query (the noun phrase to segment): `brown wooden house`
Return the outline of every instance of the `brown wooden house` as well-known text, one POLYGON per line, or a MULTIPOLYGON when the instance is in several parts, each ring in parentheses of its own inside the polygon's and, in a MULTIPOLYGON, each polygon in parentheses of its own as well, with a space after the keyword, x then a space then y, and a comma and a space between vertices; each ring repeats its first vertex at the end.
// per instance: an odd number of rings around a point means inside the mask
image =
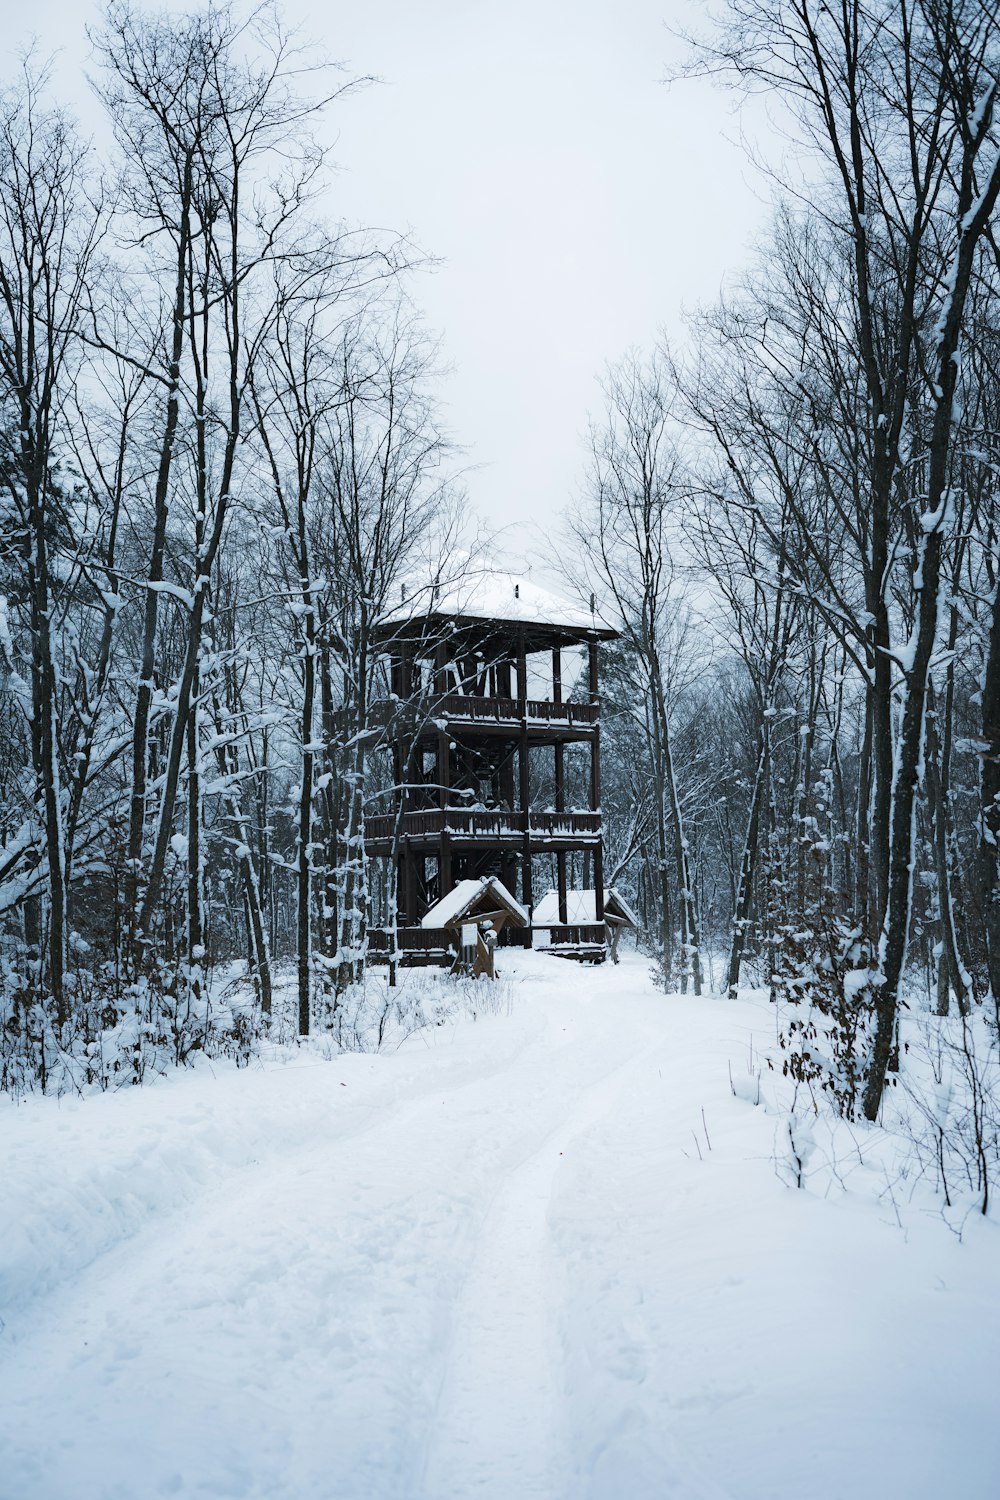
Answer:
MULTIPOLYGON (((389 730, 394 761, 395 807, 366 820, 366 848, 370 857, 396 859, 400 950, 411 962, 434 945, 422 918, 461 881, 495 877, 531 911, 533 903, 532 856, 555 855, 558 913, 567 927, 567 854, 581 850, 590 853, 596 891, 603 893, 600 760, 599 642, 616 636, 592 611, 578 608, 525 579, 491 573, 487 578, 431 593, 379 622, 379 641, 389 658, 393 702, 375 708, 389 730), (589 745, 589 807, 566 808, 564 753, 571 742, 589 745), (530 769, 538 756, 550 756, 555 790, 554 807, 543 810, 530 805, 530 769), (583 692, 569 698, 563 691, 563 651, 583 646, 586 657, 583 692)), ((589 950, 606 940, 603 909, 580 937, 589 950)), ((372 934, 373 957, 388 943, 388 935, 372 934)), ((503 939, 531 942, 511 930, 503 939)))

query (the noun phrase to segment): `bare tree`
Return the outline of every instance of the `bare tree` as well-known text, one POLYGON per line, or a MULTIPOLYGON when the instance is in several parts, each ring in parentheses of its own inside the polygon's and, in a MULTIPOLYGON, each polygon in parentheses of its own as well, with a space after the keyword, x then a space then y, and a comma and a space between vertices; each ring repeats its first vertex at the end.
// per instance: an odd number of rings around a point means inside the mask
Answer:
POLYGON ((678 902, 682 989, 701 994, 702 978, 695 879, 672 743, 673 719, 682 671, 690 671, 689 652, 693 639, 673 556, 677 510, 682 493, 679 464, 669 433, 671 393, 668 361, 658 350, 646 364, 633 354, 609 372, 603 387, 607 404, 602 424, 591 429, 591 492, 571 523, 577 552, 602 602, 606 600, 624 637, 640 691, 636 706, 650 752, 653 775, 653 815, 657 847, 661 963, 666 974, 671 952, 669 881, 673 872, 678 902))
POLYGON ((911 909, 914 812, 923 744, 928 677, 937 638, 942 552, 954 518, 949 488, 955 426, 955 395, 969 287, 1000 188, 1000 163, 993 126, 999 15, 995 4, 974 0, 859 0, 834 10, 819 0, 733 0, 722 30, 700 57, 702 67, 723 69, 752 86, 778 87, 799 122, 802 138, 819 155, 830 186, 820 208, 849 251, 858 366, 868 401, 865 448, 869 514, 866 610, 872 675, 873 847, 876 913, 882 928, 871 982, 877 993, 877 1024, 863 1106, 869 1118, 876 1116, 890 1060, 911 909), (912 466, 910 417, 916 392, 927 413, 925 491, 912 502, 920 507, 911 575, 914 627, 908 643, 894 646, 890 636, 891 513, 901 485, 907 495, 912 466), (893 744, 891 674, 894 662, 903 674, 899 743, 893 744))
MULTIPOLYGON (((71 451, 64 417, 73 379, 82 302, 99 232, 99 216, 87 200, 87 159, 65 115, 44 105, 44 76, 34 72, 29 59, 19 87, 0 98, 0 416, 9 430, 0 472, 8 500, 25 587, 30 645, 30 743, 34 784, 31 795, 32 817, 38 816, 45 862, 49 926, 46 975, 60 1024, 67 1020, 66 965, 68 935, 66 805, 59 713, 60 669, 55 630, 59 573, 53 567, 53 550, 66 542, 70 523, 66 482, 58 472, 71 451)), ((29 944, 37 953, 40 982, 44 939, 31 904, 29 944)))

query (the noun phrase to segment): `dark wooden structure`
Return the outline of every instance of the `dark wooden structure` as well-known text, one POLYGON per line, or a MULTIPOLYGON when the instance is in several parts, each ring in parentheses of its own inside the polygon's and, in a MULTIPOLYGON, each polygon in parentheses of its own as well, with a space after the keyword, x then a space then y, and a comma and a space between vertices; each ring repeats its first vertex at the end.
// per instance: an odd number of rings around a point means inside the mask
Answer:
MULTIPOLYGON (((579 889, 568 891, 563 911, 569 918, 569 925, 560 920, 560 893, 550 889, 535 907, 532 927, 543 932, 543 950, 558 955, 577 956, 583 933, 592 933, 598 907, 597 890, 579 889)), ((610 888, 604 890, 603 911, 607 955, 617 964, 621 934, 626 930, 639 932, 638 918, 617 890, 610 888)), ((593 942, 592 936, 586 940, 593 942)))
MULTIPOLYGON (((566 926, 567 853, 589 852, 596 891, 603 893, 600 762, 599 642, 616 636, 594 613, 578 609, 526 580, 496 573, 483 583, 384 619, 378 627, 379 643, 389 657, 393 701, 375 707, 375 719, 389 727, 398 796, 393 810, 366 819, 366 848, 369 856, 389 858, 396 844, 400 945, 406 951, 405 933, 419 926, 425 913, 461 880, 495 877, 532 910, 532 855, 555 855, 559 903, 566 926), (589 807, 566 808, 564 756, 570 742, 589 745, 589 807), (554 808, 543 810, 531 806, 531 766, 538 755, 551 755, 555 791, 554 808), (563 693, 563 652, 572 646, 585 649, 585 695, 569 700, 563 693)), ((606 937, 603 909, 580 942, 589 949, 606 937)), ((530 931, 522 938, 513 931, 503 937, 530 943, 530 931)))
POLYGON ((494 949, 503 932, 511 927, 523 930, 530 929, 530 917, 498 879, 489 877, 480 880, 470 879, 461 881, 424 915, 421 925, 423 929, 444 929, 452 933, 456 956, 452 972, 495 978, 494 949))

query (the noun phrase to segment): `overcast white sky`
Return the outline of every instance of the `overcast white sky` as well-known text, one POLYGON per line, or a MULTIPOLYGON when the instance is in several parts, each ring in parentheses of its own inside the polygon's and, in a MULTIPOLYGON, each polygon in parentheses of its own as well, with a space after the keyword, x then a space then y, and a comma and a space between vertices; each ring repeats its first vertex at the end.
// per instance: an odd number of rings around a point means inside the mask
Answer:
MULTIPOLYGON (((514 543, 529 544, 528 526, 553 519, 580 484, 587 413, 598 403, 594 381, 605 361, 651 339, 658 326, 676 334, 682 309, 714 297, 728 274, 738 271, 765 216, 760 187, 742 155, 729 97, 703 82, 664 87, 660 81, 680 50, 667 28, 703 14, 699 0, 501 0, 286 0, 285 14, 318 40, 329 55, 384 81, 339 105, 337 158, 341 166, 329 214, 408 231, 443 263, 416 290, 454 371, 444 391, 452 434, 468 449, 470 496, 483 513, 515 524, 514 543)), ((7 10, 7 58, 34 33, 45 51, 61 49, 56 76, 60 91, 85 119, 92 109, 81 74, 88 55, 83 26, 101 12, 90 0, 33 0, 29 7, 7 10)))

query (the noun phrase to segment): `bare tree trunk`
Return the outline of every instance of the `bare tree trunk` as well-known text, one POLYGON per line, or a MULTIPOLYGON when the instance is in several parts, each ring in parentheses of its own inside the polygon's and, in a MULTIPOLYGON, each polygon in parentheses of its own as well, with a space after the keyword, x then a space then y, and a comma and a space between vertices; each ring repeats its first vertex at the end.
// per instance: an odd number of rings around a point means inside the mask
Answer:
POLYGON ((311 928, 314 752, 312 740, 315 710, 315 627, 308 614, 302 660, 302 697, 300 718, 301 770, 298 804, 297 860, 297 965, 299 1034, 309 1035, 312 961, 311 928))
MULTIPOLYGON (((982 687, 982 739, 977 861, 977 888, 979 909, 982 915, 985 940, 987 977, 995 1011, 1000 1017, 1000 582, 994 592, 982 687)), ((1000 577, 1000 556, 995 573, 1000 577)))
MULTIPOLYGON (((272 1013, 272 986, 270 948, 260 894, 260 885, 251 844, 252 834, 233 781, 239 776, 239 758, 233 746, 227 756, 222 719, 218 701, 213 699, 212 707, 216 733, 216 759, 221 777, 226 784, 225 799, 228 814, 238 845, 238 861, 242 879, 247 924, 253 957, 253 967, 263 1016, 272 1013)), ((261 873, 267 870, 266 843, 261 860, 261 873)), ((259 779, 266 783, 266 772, 259 779)))
POLYGON ((43 479, 33 471, 37 460, 31 452, 25 455, 25 471, 29 478, 29 511, 32 537, 31 582, 32 653, 32 696, 36 734, 36 762, 39 795, 44 811, 44 830, 49 899, 48 975, 58 1023, 64 1025, 68 1017, 65 989, 67 930, 63 804, 61 788, 56 696, 57 688, 51 633, 51 602, 43 479))
POLYGON ((184 158, 177 242, 176 276, 171 317, 171 345, 166 390, 164 426, 161 438, 154 498, 154 523, 144 607, 140 672, 133 719, 131 789, 125 885, 125 904, 129 926, 128 939, 130 965, 135 971, 139 896, 145 824, 149 745, 149 724, 155 672, 159 598, 157 586, 162 580, 169 508, 168 501, 172 463, 180 409, 180 369, 186 321, 186 281, 190 234, 190 203, 192 188, 191 151, 184 158))
POLYGON ((925 772, 932 823, 932 841, 940 917, 940 937, 946 968, 945 999, 949 987, 954 991, 960 1014, 967 1015, 975 998, 970 973, 964 957, 964 942, 960 931, 961 923, 956 904, 956 870, 954 859, 952 824, 950 813, 950 789, 948 735, 940 733, 942 716, 947 722, 948 706, 947 692, 943 715, 933 685, 929 681, 926 730, 925 772))
POLYGON ((674 859, 676 868, 681 919, 682 970, 681 981, 681 992, 686 994, 689 980, 697 997, 702 993, 702 973, 698 934, 696 895, 693 884, 693 872, 673 764, 669 730, 664 709, 662 713, 663 759, 667 794, 669 799, 674 836, 674 859))
MULTIPOLYGON (((880 943, 876 1031, 863 1101, 864 1114, 872 1121, 877 1117, 895 1033, 899 987, 905 959, 912 898, 914 811, 923 748, 928 675, 938 627, 942 548, 952 502, 948 491, 958 359, 966 302, 977 244, 990 220, 1000 189, 1000 154, 995 157, 987 182, 975 199, 974 160, 989 128, 993 109, 984 106, 975 137, 966 144, 957 219, 959 242, 940 326, 935 409, 930 443, 927 508, 921 522, 922 536, 918 542, 914 589, 917 605, 911 664, 906 674, 901 732, 894 773, 888 904, 880 943)), ((993 105, 995 86, 984 104, 993 105)))
POLYGON ((727 995, 734 1001, 737 997, 742 959, 749 924, 760 839, 761 813, 764 803, 769 762, 769 720, 766 710, 758 740, 758 755, 750 807, 748 826, 741 859, 738 892, 735 905, 732 940, 727 978, 727 995))
POLYGON ((205 951, 201 834, 202 812, 201 793, 199 711, 198 696, 201 672, 196 671, 191 706, 187 720, 187 984, 189 994, 196 1000, 201 999, 205 951))

